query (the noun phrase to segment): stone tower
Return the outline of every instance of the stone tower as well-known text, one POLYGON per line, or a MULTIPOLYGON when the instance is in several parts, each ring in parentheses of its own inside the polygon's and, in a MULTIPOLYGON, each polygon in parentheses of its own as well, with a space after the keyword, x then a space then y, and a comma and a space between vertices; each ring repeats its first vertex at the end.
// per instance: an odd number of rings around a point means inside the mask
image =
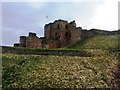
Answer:
POLYGON ((26 47, 33 48, 40 48, 41 47, 41 43, 40 40, 36 35, 36 33, 34 33, 30 32, 27 38, 26 43, 26 47))
POLYGON ((20 36, 20 47, 26 47, 26 41, 27 37, 25 36, 20 36))
POLYGON ((73 44, 78 43, 76 42, 80 41, 80 35, 82 28, 76 28, 76 24, 75 21, 73 21, 69 23, 66 21, 59 19, 61 20, 56 20, 55 22, 48 24, 46 24, 44 28, 45 28, 45 37, 47 42, 46 46, 47 44, 47 47, 52 48, 57 48, 62 47, 73 44))

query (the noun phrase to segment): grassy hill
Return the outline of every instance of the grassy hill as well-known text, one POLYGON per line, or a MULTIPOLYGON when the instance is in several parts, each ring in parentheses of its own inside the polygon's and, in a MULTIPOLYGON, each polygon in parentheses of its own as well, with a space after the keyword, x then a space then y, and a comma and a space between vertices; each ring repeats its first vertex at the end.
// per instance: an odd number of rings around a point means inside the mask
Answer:
POLYGON ((66 88, 64 87, 71 88, 108 88, 112 87, 111 83, 113 78, 113 74, 112 71, 115 72, 115 69, 118 62, 118 52, 109 51, 114 48, 117 48, 118 44, 118 35, 112 35, 108 36, 102 35, 104 36, 96 36, 82 41, 72 46, 66 47, 63 49, 83 49, 87 52, 91 52, 94 56, 93 57, 65 56, 54 56, 34 55, 28 55, 8 54, 3 54, 2 57, 3 70, 2 71, 2 80, 3 88, 49 88, 47 87, 56 88, 66 88))
POLYGON ((120 40, 119 42, 120 38, 120 35, 97 35, 97 36, 86 39, 81 41, 74 45, 66 47, 64 48, 73 49, 113 49, 118 48, 118 42, 120 45, 120 40))

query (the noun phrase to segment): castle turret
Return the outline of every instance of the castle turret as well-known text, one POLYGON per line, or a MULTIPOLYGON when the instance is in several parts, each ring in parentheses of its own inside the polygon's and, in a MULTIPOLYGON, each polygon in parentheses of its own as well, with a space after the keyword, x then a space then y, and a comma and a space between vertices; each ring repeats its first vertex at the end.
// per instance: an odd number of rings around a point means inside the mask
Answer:
POLYGON ((20 36, 20 47, 26 47, 26 38, 28 37, 24 36, 20 36))
POLYGON ((82 28, 80 27, 76 27, 76 24, 74 19, 73 21, 69 23, 69 28, 71 33, 71 37, 70 44, 72 44, 70 45, 75 44, 81 40, 80 36, 81 38, 81 34, 82 28))
POLYGON ((33 37, 36 36, 36 33, 30 32, 29 33, 29 37, 33 37))
POLYGON ((40 48, 41 46, 41 42, 39 38, 39 37, 36 36, 36 33, 31 32, 30 31, 26 41, 26 46, 30 48, 40 48))
POLYGON ((74 19, 73 21, 72 21, 69 23, 71 27, 76 27, 76 24, 74 19))

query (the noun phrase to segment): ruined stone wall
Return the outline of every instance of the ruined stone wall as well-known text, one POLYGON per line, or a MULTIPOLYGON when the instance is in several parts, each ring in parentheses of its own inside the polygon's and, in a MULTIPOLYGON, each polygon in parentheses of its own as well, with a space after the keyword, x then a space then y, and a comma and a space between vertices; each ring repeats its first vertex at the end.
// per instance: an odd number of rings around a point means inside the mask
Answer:
POLYGON ((45 25, 45 37, 47 42, 48 40, 48 47, 50 48, 54 48, 52 47, 56 48, 63 47, 71 44, 75 44, 76 42, 80 41, 80 35, 82 28, 76 28, 76 24, 75 21, 73 21, 69 23, 67 21, 61 20, 56 20, 55 22, 45 25))
POLYGON ((118 34, 120 32, 118 31, 108 31, 96 29, 91 29, 89 30, 82 30, 81 33, 81 39, 84 39, 92 37, 96 35, 111 35, 118 34))
POLYGON ((85 56, 83 57, 87 56, 85 57, 90 57, 93 55, 87 52, 82 50, 83 51, 77 50, 51 50, 37 49, 29 49, 25 48, 27 49, 23 48, 19 48, 7 47, 3 46, 2 49, 2 53, 7 53, 20 54, 25 54, 25 55, 29 54, 42 55, 51 55, 64 56, 85 56))
POLYGON ((50 38, 51 34, 51 28, 50 30, 51 26, 49 23, 48 25, 46 24, 44 28, 44 37, 45 35, 46 39, 50 39, 51 37, 50 38))
POLYGON ((76 44, 78 42, 82 39, 84 39, 92 37, 96 35, 110 35, 117 34, 119 33, 120 35, 120 30, 116 31, 108 31, 96 29, 92 29, 88 30, 83 29, 80 27, 76 27, 76 25, 75 21, 73 21, 69 23, 66 21, 60 19, 58 20, 57 20, 52 23, 46 24, 44 28, 44 37, 42 37, 40 38, 36 36, 36 33, 32 33, 30 32, 28 36, 20 36, 20 43, 15 43, 14 46, 16 47, 20 47, 37 48, 59 48, 64 47, 70 45, 76 44))
POLYGON ((76 25, 75 21, 71 22, 70 21, 69 27, 70 25, 71 37, 71 43, 69 44, 75 44, 80 41, 81 37, 80 39, 81 35, 81 32, 82 28, 81 27, 77 28, 76 25))
POLYGON ((59 20, 57 21, 56 19, 56 21, 47 25, 45 25, 45 35, 46 39, 48 42, 48 47, 51 48, 57 48, 62 47, 70 43, 67 42, 70 41, 66 38, 65 33, 69 30, 67 29, 66 28, 67 23, 68 25, 67 21, 59 20))
POLYGON ((96 29, 90 29, 91 33, 94 32, 95 35, 111 35, 118 34, 120 32, 118 31, 109 31, 96 29))
POLYGON ((44 30, 44 36, 46 37, 42 38, 38 38, 36 35, 36 33, 31 33, 31 31, 27 37, 25 36, 21 36, 20 39, 20 45, 18 45, 22 47, 37 48, 59 48, 69 45, 77 43, 79 40, 80 42, 80 37, 82 28, 76 28, 76 24, 75 21, 73 21, 69 23, 66 21, 59 19, 61 20, 57 20, 52 23, 46 24, 44 28, 45 32, 44 30))
POLYGON ((95 34, 95 32, 90 30, 83 29, 81 32, 81 39, 86 39, 94 36, 95 34))
POLYGON ((68 22, 63 21, 59 22, 61 21, 58 22, 59 28, 57 31, 60 31, 58 32, 59 34, 60 45, 61 44, 60 46, 63 47, 69 44, 70 42, 70 37, 65 35, 67 34, 65 33, 69 33, 70 31, 68 28, 68 22))
POLYGON ((41 44, 40 39, 35 35, 37 34, 33 33, 30 32, 28 37, 27 38, 26 43, 26 47, 33 48, 41 48, 42 47, 41 44))
POLYGON ((27 37, 25 36, 20 36, 20 47, 26 47, 26 41, 27 37))
POLYGON ((44 42, 43 44, 44 38, 45 37, 41 37, 39 38, 40 42, 40 48, 44 48, 44 42))
POLYGON ((59 48, 60 47, 60 43, 59 40, 55 39, 50 39, 52 40, 49 40, 48 44, 48 48, 59 48))

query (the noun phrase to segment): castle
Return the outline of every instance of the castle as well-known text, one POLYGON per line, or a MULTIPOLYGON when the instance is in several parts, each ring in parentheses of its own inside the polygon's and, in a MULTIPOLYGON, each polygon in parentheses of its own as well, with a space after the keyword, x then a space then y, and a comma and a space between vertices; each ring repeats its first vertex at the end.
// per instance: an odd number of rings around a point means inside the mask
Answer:
POLYGON ((57 20, 52 23, 46 24, 44 28, 45 32, 44 30, 44 37, 40 37, 40 38, 36 36, 36 33, 34 33, 30 32, 28 36, 20 36, 20 43, 18 44, 14 44, 14 46, 26 47, 31 48, 58 48, 63 47, 65 46, 74 44, 80 41, 81 38, 80 37, 82 28, 80 27, 76 27, 76 25, 75 21, 73 21, 69 23, 66 21, 59 19, 61 20, 57 20))
POLYGON ((35 48, 59 48, 64 47, 70 45, 76 44, 78 42, 82 39, 89 37, 91 37, 97 34, 105 34, 107 35, 116 34, 119 32, 117 31, 108 31, 93 29, 89 30, 85 30, 80 27, 76 27, 76 25, 75 21, 73 21, 69 23, 67 21, 59 19, 60 20, 57 20, 52 23, 46 24, 44 27, 44 37, 40 37, 40 39, 37 35, 36 37, 36 33, 29 32, 29 35, 27 36, 20 36, 20 43, 15 43, 14 46, 20 47, 35 48))

